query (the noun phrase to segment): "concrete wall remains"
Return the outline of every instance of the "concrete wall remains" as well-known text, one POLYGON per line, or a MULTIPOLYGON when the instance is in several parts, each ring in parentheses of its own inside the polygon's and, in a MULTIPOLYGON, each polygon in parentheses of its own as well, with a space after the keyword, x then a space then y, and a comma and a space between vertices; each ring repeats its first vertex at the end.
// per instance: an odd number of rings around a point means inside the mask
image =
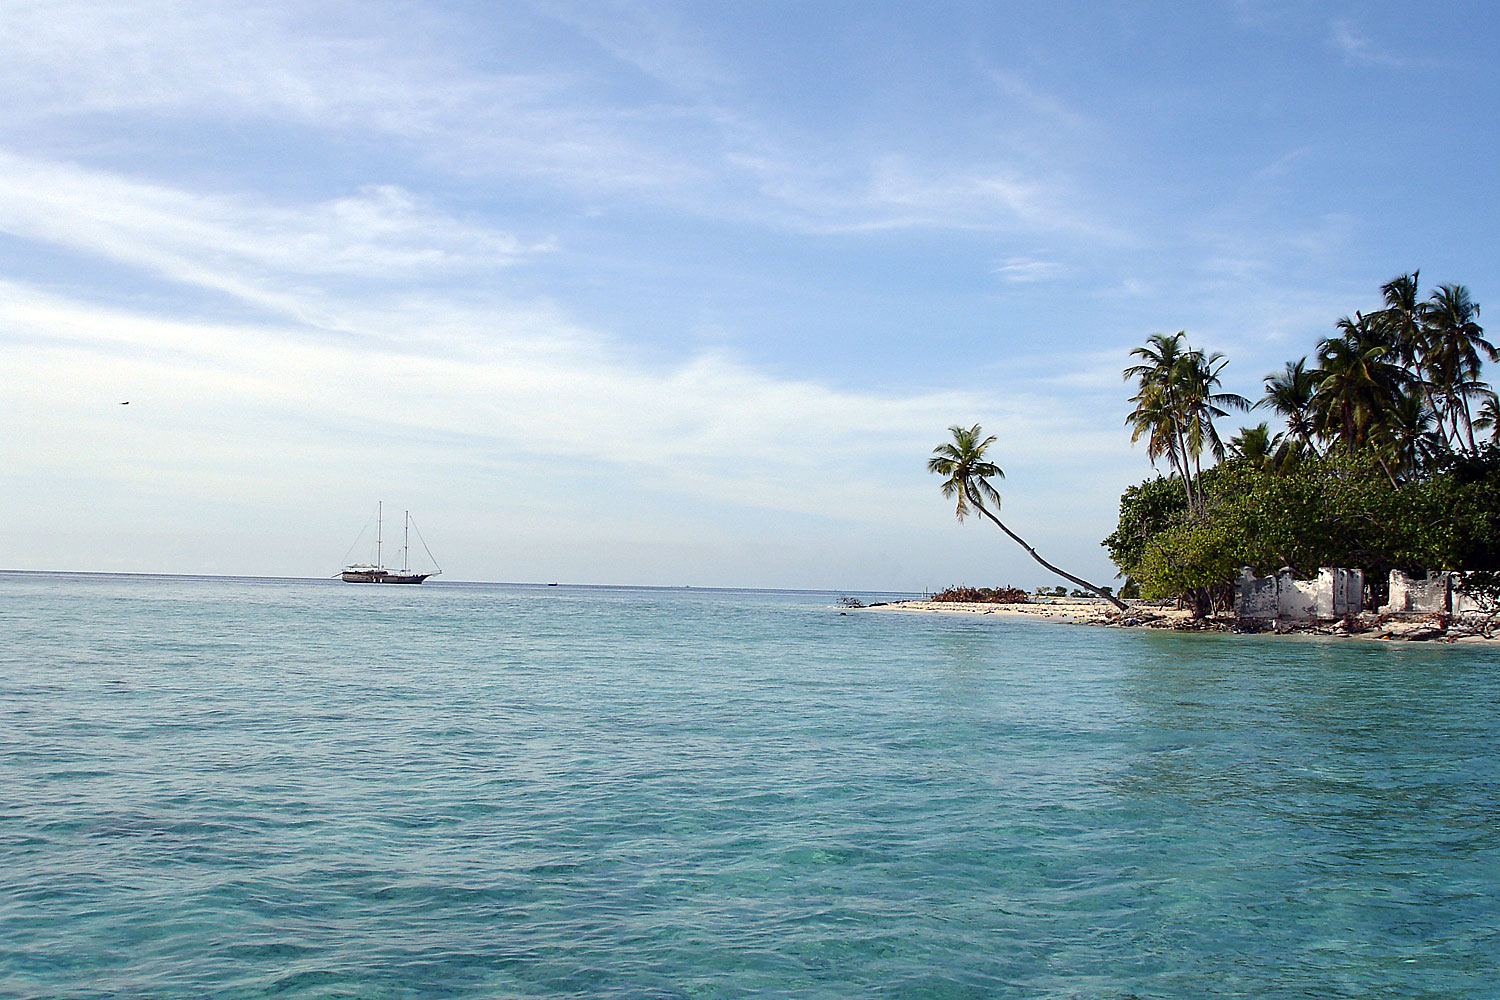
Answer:
POLYGON ((1485 613, 1494 610, 1477 599, 1459 589, 1464 575, 1460 573, 1454 573, 1454 588, 1452 594, 1452 610, 1456 613, 1474 612, 1485 613))
POLYGON ((1380 614, 1421 613, 1446 612, 1453 610, 1453 574, 1445 572, 1428 574, 1424 579, 1410 577, 1398 570, 1392 569, 1389 578, 1389 602, 1379 608, 1380 614))
POLYGON ((1358 614, 1363 610, 1364 594, 1363 572, 1359 569, 1321 567, 1317 581, 1316 616, 1320 618, 1341 618, 1358 614))
POLYGON ((1252 619, 1274 620, 1278 615, 1277 578, 1273 576, 1256 577, 1251 567, 1243 567, 1236 584, 1235 606, 1237 615, 1241 618, 1252 619))
POLYGON ((1249 619, 1303 621, 1319 618, 1336 618, 1359 613, 1363 605, 1363 571, 1338 568, 1321 568, 1316 580, 1297 580, 1290 568, 1283 568, 1277 575, 1257 577, 1251 568, 1244 566, 1236 583, 1235 611, 1239 617, 1249 619))
POLYGON ((1277 593, 1277 616, 1278 620, 1305 621, 1316 618, 1318 580, 1300 581, 1295 578, 1292 569, 1286 566, 1276 575, 1277 593))

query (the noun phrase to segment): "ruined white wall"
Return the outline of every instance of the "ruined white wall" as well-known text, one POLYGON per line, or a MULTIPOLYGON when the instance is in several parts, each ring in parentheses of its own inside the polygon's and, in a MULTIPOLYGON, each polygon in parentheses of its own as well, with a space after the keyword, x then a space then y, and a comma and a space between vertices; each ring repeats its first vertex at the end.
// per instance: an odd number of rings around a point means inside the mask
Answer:
POLYGON ((1317 597, 1317 581, 1300 581, 1295 579, 1291 570, 1285 568, 1276 576, 1277 596, 1277 617, 1282 620, 1303 621, 1316 617, 1317 597))
POLYGON ((1256 577, 1249 567, 1243 567, 1237 583, 1235 607, 1237 615, 1242 618, 1253 619, 1274 620, 1278 613, 1277 586, 1275 577, 1256 577))
POLYGON ((1449 611, 1452 607, 1452 573, 1429 574, 1426 579, 1412 578, 1398 570, 1391 570, 1389 578, 1389 601, 1379 609, 1381 614, 1404 613, 1428 613, 1449 611))
POLYGON ((1346 616, 1359 614, 1363 609, 1364 585, 1362 570, 1326 567, 1321 567, 1316 583, 1316 616, 1320 618, 1342 618, 1346 616))
POLYGON ((1486 613, 1492 610, 1483 606, 1472 597, 1464 593, 1458 589, 1466 574, 1460 573, 1453 573, 1452 610, 1456 613, 1473 612, 1486 613))
POLYGON ((1363 577, 1361 571, 1336 568, 1322 568, 1316 580, 1297 580, 1288 568, 1273 576, 1256 577, 1250 567, 1244 567, 1236 583, 1236 612, 1239 617, 1253 619, 1303 621, 1318 618, 1331 618, 1360 613, 1363 603, 1363 577))

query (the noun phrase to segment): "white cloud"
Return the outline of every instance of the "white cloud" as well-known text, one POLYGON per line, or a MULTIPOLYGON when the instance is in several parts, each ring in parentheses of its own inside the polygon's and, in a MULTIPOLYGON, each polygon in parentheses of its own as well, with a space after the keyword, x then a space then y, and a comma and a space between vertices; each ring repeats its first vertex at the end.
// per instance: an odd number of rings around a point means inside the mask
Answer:
POLYGON ((1329 43, 1342 54, 1345 64, 1390 67, 1394 68, 1410 65, 1411 59, 1380 49, 1354 22, 1347 20, 1335 20, 1330 25, 1329 43))
MULTIPOLYGON (((403 6, 323 4, 304 9, 177 2, 81 2, 12 5, 0 49, 0 128, 36 136, 71 156, 74 124, 114 120, 118 131, 100 149, 131 148, 137 121, 252 123, 324 133, 379 135, 428 168, 465 176, 502 176, 587 198, 628 198, 700 216, 812 232, 944 228, 1063 233, 1111 239, 1111 226, 1081 212, 1055 173, 1010 162, 918 162, 885 148, 836 136, 821 146, 791 142, 782 123, 757 121, 711 96, 716 61, 672 24, 629 7, 585 16, 583 8, 547 6, 550 13, 663 85, 660 93, 624 95, 602 83, 610 74, 576 52, 572 62, 544 66, 514 51, 464 52, 462 25, 403 6)), ((1028 88, 1025 99, 1055 118, 1068 112, 1028 88)))
POLYGON ((505 266, 547 249, 545 244, 524 244, 516 237, 452 218, 398 187, 379 185, 329 202, 288 208, 250 199, 199 195, 68 164, 26 158, 0 151, 0 232, 61 246, 151 271, 170 280, 223 292, 250 303, 311 319, 328 311, 321 295, 307 290, 309 281, 346 277, 386 283, 394 276, 407 283, 438 274, 476 272, 505 266))
MULTIPOLYGON (((156 286, 150 303, 59 268, 48 290, 17 280, 0 287, 0 341, 7 367, 7 475, 38 503, 89 509, 134 496, 149 510, 189 512, 211 534, 214 504, 305 506, 309 498, 391 482, 437 483, 452 500, 540 524, 583 495, 643 538, 709 508, 734 514, 721 533, 764 540, 778 516, 835 517, 896 539, 932 523, 936 492, 921 463, 950 423, 979 421, 1001 434, 1008 493, 1025 510, 1030 482, 1052 482, 1055 496, 1029 500, 1063 522, 1085 502, 1069 478, 1123 465, 1118 430, 1079 410, 1075 386, 1043 387, 1000 371, 984 386, 883 393, 773 376, 727 353, 697 351, 657 365, 536 295, 509 299, 483 278, 552 250, 545 234, 520 235, 452 209, 436 193, 456 176, 515 187, 561 193, 571 208, 667 209, 679 221, 706 218, 820 233, 916 228, 1063 234, 1108 242, 1119 234, 1078 208, 1064 172, 1017 166, 1002 149, 970 160, 902 153, 901 137, 811 139, 710 99, 716 60, 667 24, 635 43, 612 21, 584 26, 606 50, 662 84, 659 89, 614 87, 597 65, 465 46, 462 25, 400 5, 65 2, 7 4, 0 39, 0 146, 0 222, 16 239, 256 305, 262 323, 206 319, 201 295, 179 311, 156 286), (177 181, 171 137, 188 133, 207 150, 217 135, 288 138, 382 147, 390 159, 359 161, 349 172, 372 182, 305 200, 244 192, 261 166, 226 155, 221 180, 177 181)), ((1048 261, 1012 258, 1001 269, 1010 279, 1049 277, 1048 261)))
MULTIPOLYGON (((304 471, 357 467, 372 457, 363 442, 383 442, 391 460, 415 461, 420 451, 453 463, 519 460, 551 464, 566 478, 580 468, 601 479, 745 508, 846 516, 856 520, 903 519, 910 500, 886 469, 892 456, 909 456, 913 469, 954 418, 972 415, 1007 428, 1014 457, 1050 421, 1012 402, 1000 408, 960 391, 888 397, 772 378, 727 358, 704 356, 661 370, 596 357, 589 349, 555 351, 551 360, 515 357, 503 332, 490 348, 452 357, 359 341, 310 341, 293 327, 193 323, 89 306, 12 285, 1 287, 0 321, 15 389, 12 433, 37 445, 11 469, 22 478, 44 466, 99 471, 101 442, 92 430, 100 409, 131 399, 131 420, 155 422, 132 449, 111 445, 112 462, 133 453, 133 475, 172 478, 174 488, 212 495, 223 477, 284 461, 289 448, 304 471)), ((284 488, 301 489, 301 477, 288 477, 284 488)))
POLYGON ((1003 280, 1014 283, 1031 283, 1051 280, 1061 276, 1066 269, 1056 261, 1027 257, 1012 257, 996 266, 995 271, 1003 280))
MULTIPOLYGON (((1024 506, 1027 486, 1087 456, 1123 467, 1117 431, 1103 430, 1076 404, 1076 386, 1039 394, 1024 371, 994 374, 992 390, 949 389, 900 394, 838 389, 810 379, 777 378, 723 353, 699 353, 666 365, 648 364, 603 333, 580 326, 554 307, 491 298, 479 303, 446 299, 405 270, 509 261, 512 242, 415 209, 403 195, 376 193, 359 202, 296 208, 199 196, 71 168, 11 158, 0 185, 0 222, 14 231, 275 308, 273 321, 256 324, 174 318, 167 307, 111 306, 18 283, 0 284, 0 335, 7 361, 8 474, 33 497, 68 491, 95 497, 148 497, 158 504, 278 503, 288 508, 369 477, 442 484, 448 494, 520 492, 505 502, 515 517, 530 517, 580 490, 616 499, 654 497, 655 512, 621 516, 641 530, 710 506, 749 519, 786 515, 828 517, 889 531, 928 524, 933 502, 921 462, 954 421, 979 421, 1001 434, 1000 461, 1028 472, 1008 487, 1024 506)), ((1062 506, 1086 502, 1072 490, 1062 506)))

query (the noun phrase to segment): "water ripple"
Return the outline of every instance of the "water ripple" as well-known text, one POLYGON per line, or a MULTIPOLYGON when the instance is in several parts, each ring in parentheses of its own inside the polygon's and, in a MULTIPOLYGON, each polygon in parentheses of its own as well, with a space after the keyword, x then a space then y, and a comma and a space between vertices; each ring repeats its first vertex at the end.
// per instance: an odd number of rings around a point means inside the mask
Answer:
POLYGON ((0 994, 9 997, 1092 997, 1489 997, 1500 978, 1500 670, 1494 651, 1119 632, 1007 622, 837 614, 827 596, 445 586, 389 590, 316 583, 0 575, 0 606, 12 639, 0 652, 0 994))

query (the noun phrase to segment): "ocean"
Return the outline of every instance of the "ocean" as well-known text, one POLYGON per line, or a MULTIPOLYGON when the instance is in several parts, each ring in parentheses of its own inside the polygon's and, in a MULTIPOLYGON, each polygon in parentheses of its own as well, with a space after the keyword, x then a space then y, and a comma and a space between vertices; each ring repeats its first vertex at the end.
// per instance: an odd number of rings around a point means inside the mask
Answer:
POLYGON ((499 585, 350 586, 338 582, 0 573, 0 998, 731 998, 909 998, 1496 997, 1500 974, 1500 650, 1074 627, 1034 621, 840 609, 835 594, 499 585))

